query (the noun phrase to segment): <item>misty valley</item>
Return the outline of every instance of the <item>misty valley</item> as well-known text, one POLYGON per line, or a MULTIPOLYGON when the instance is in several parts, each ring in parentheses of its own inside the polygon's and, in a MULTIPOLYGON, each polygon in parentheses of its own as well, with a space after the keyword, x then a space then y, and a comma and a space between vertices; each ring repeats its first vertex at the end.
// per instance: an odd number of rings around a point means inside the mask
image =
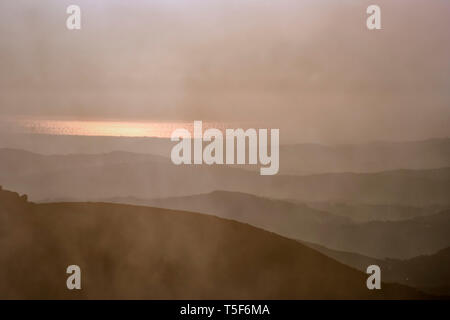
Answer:
MULTIPOLYGON (((433 304, 399 304, 399 314, 408 319, 408 311, 421 318, 437 319, 438 300, 450 300, 450 18, 450 1, 434 0, 373 1, 297 0, 153 0, 79 0, 72 2, 49 0, 1 0, 0 13, 0 300, 72 300, 70 314, 80 318, 86 315, 79 300, 115 300, 106 309, 103 302, 97 318, 106 317, 105 311, 126 319, 136 311, 156 319, 300 318, 323 310, 359 316, 346 302, 298 302, 304 300, 433 300, 433 304)), ((49 316, 61 302, 39 303, 27 307, 11 302, 11 312, 18 316, 24 309, 49 316)), ((396 316, 377 301, 366 306, 374 317, 396 316)))
MULTIPOLYGON (((259 172, 235 167, 193 166, 175 166, 168 157, 130 152, 110 152, 102 154, 40 154, 14 149, 0 149, 0 195, 0 247, 7 248, 14 244, 15 251, 1 249, 1 259, 17 266, 13 269, 1 269, 0 293, 8 293, 8 297, 65 297, 98 298, 144 297, 149 298, 257 298, 368 298, 427 297, 448 295, 450 255, 449 246, 450 204, 448 196, 450 173, 448 168, 413 170, 393 170, 353 174, 345 171, 327 174, 261 176, 259 172), (80 268, 80 282, 71 284, 72 290, 67 290, 65 283, 73 275, 65 273, 67 267, 74 264, 80 268), (24 275, 37 273, 30 269, 38 261, 49 261, 45 265, 49 272, 32 279, 24 275), (375 273, 368 266, 378 266, 379 290, 370 290, 375 273), (277 286, 265 286, 263 279, 268 279, 277 286), (286 291, 275 291, 279 287, 286 291)), ((415 153, 416 161, 429 161, 430 168, 450 150, 450 141, 434 140, 408 145, 408 157, 415 153), (420 152, 425 147, 430 151, 425 155, 420 152)), ((311 149, 310 145, 280 147, 280 169, 294 157, 311 149)), ((387 144, 376 146, 384 151, 384 158, 399 159, 400 146, 393 148, 387 144)), ((320 150, 337 160, 345 156, 348 151, 346 145, 336 149, 320 150)), ((310 167, 315 171, 320 161, 312 161, 310 167)), ((352 163, 357 169, 362 164, 352 163)), ((167 151, 172 143, 167 141, 167 151)), ((316 159, 323 159, 319 152, 316 159)))

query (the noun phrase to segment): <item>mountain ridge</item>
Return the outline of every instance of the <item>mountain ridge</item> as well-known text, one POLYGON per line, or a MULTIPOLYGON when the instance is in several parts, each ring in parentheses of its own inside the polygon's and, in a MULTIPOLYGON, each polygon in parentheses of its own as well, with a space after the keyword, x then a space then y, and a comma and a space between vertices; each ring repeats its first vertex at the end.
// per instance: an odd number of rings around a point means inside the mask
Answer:
POLYGON ((450 210, 446 209, 440 212, 398 221, 371 221, 360 223, 356 223, 349 218, 336 215, 325 211, 312 208, 307 205, 233 192, 218 191, 210 193, 191 196, 143 200, 117 198, 103 199, 107 201, 132 203, 209 214, 250 224, 258 227, 290 238, 319 244, 335 250, 349 251, 379 258, 397 258, 406 259, 422 254, 432 253, 450 245, 450 238, 447 231, 450 226, 450 210))
POLYGON ((215 166, 176 166, 169 160, 159 158, 147 161, 147 157, 128 160, 109 156, 95 156, 90 162, 82 161, 76 156, 60 156, 57 161, 44 155, 36 161, 22 157, 0 155, 0 183, 9 188, 28 194, 33 201, 56 198, 70 197, 85 201, 94 198, 108 198, 128 194, 141 198, 157 198, 205 193, 215 190, 235 191, 280 199, 292 199, 305 202, 321 202, 326 201, 359 203, 364 204, 390 204, 416 206, 443 205, 450 205, 448 194, 450 187, 450 167, 439 169, 417 170, 399 170, 376 173, 333 173, 304 176, 288 176, 284 175, 262 176, 255 172, 234 168, 215 166), (42 185, 41 181, 49 182, 42 185))
MULTIPOLYGON (((341 299, 345 298, 362 299, 424 299, 432 297, 414 289, 400 285, 383 283, 381 290, 367 290, 366 285, 367 275, 337 262, 316 251, 297 242, 241 223, 210 216, 164 209, 103 203, 80 203, 32 204, 17 195, 16 199, 0 202, 0 217, 9 222, 0 234, 0 294, 1 298, 52 299, 162 299, 341 299), (82 291, 68 291, 65 285, 65 267, 75 263, 82 267, 82 291), (27 205, 13 212, 8 207, 18 202, 27 205), (5 250, 11 243, 15 243, 15 250, 5 250)), ((0 199, 11 197, 0 191, 0 199)))

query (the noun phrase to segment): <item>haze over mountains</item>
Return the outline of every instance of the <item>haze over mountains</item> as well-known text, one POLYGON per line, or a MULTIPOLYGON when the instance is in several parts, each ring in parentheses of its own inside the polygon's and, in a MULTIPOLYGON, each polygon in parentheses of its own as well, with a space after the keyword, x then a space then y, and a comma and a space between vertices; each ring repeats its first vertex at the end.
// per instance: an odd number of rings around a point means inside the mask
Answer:
POLYGON ((253 225, 293 239, 297 239, 319 244, 337 250, 355 252, 373 257, 409 258, 424 254, 430 254, 447 247, 450 243, 450 209, 433 214, 393 222, 373 221, 365 223, 355 223, 349 218, 311 208, 304 204, 296 204, 286 201, 268 199, 246 194, 223 192, 213 192, 213 193, 194 196, 149 200, 145 201, 129 198, 107 199, 114 202, 146 205, 174 209, 213 214, 223 218, 235 220, 253 225))
POLYGON ((423 291, 438 295, 450 296, 450 247, 439 251, 431 255, 423 255, 404 260, 392 259, 377 259, 349 252, 331 250, 320 245, 302 242, 304 244, 342 263, 362 271, 365 271, 368 265, 379 265, 383 273, 383 277, 385 281, 399 283, 418 288, 423 291))
MULTIPOLYGON (((352 221, 362 223, 362 222, 379 221, 399 221, 421 216, 426 216, 438 213, 450 207, 449 206, 443 205, 435 205, 419 207, 391 204, 385 205, 381 204, 377 205, 372 205, 348 203, 328 202, 307 202, 308 207, 346 217, 350 218, 352 221)), ((292 200, 295 204, 298 201, 292 200)))
MULTIPOLYGON (((372 172, 401 169, 428 169, 446 167, 450 166, 450 139, 446 138, 417 141, 393 142, 374 142, 355 144, 324 145, 320 144, 282 144, 280 148, 280 174, 306 174, 348 172, 372 172)), ((39 134, 13 134, 1 133, 0 138, 0 148, 16 149, 29 151, 45 155, 58 154, 97 154, 121 151, 158 155, 169 158, 171 149, 175 143, 163 138, 115 137, 102 137, 51 135, 39 134)))
POLYGON ((331 299, 404 299, 428 298, 425 294, 408 287, 383 283, 382 290, 366 290, 366 274, 341 264, 299 243, 247 225, 210 216, 178 211, 115 204, 89 203, 34 204, 12 192, 0 190, 0 299, 34 298, 45 299, 51 298, 130 299, 152 298, 157 299, 331 299), (83 269, 83 290, 68 291, 65 286, 65 268, 75 262, 83 269))
MULTIPOLYGON (((56 260, 66 262, 68 251, 87 250, 78 248, 77 240, 67 246, 50 243, 59 241, 65 232, 75 239, 80 235, 103 243, 101 248, 79 254, 87 266, 94 262, 96 291, 82 297, 185 297, 187 291, 197 297, 225 297, 210 288, 199 288, 192 283, 182 282, 188 289, 182 292, 169 283, 178 277, 180 260, 175 251, 182 250, 195 256, 194 249, 183 247, 181 241, 192 241, 191 237, 178 239, 167 263, 160 255, 159 262, 153 256, 130 267, 123 265, 109 248, 120 245, 93 235, 95 229, 111 237, 116 234, 130 238, 136 226, 146 220, 147 213, 156 211, 170 221, 174 217, 192 216, 187 211, 230 219, 272 232, 268 241, 278 246, 279 235, 301 242, 337 261, 364 272, 368 264, 379 264, 386 273, 385 281, 410 285, 432 294, 449 295, 446 269, 449 265, 446 251, 450 244, 450 196, 450 163, 445 160, 444 146, 448 141, 432 140, 408 145, 401 144, 398 153, 394 152, 393 144, 374 144, 379 150, 366 153, 367 146, 328 147, 325 155, 323 147, 306 147, 320 150, 305 163, 307 170, 333 170, 332 159, 336 159, 335 172, 304 175, 295 174, 264 177, 253 171, 223 166, 175 166, 163 155, 117 151, 102 153, 44 155, 16 149, 0 149, 0 186, 27 194, 31 200, 43 202, 66 201, 82 201, 111 202, 159 207, 155 209, 99 203, 23 205, 24 199, 11 202, 27 212, 38 212, 30 221, 27 215, 12 216, 8 206, 2 224, 27 222, 11 233, 1 228, 3 246, 10 235, 25 250, 32 250, 31 238, 21 238, 25 232, 35 237, 38 229, 52 237, 37 245, 59 252, 56 260), (397 156, 399 168, 405 162, 416 168, 370 172, 383 165, 383 159, 368 161, 377 153, 386 153, 386 167, 392 166, 397 156), (157 266, 158 277, 146 280, 140 268, 148 265, 157 266), (125 230, 117 229, 119 224, 126 224, 121 216, 138 213, 140 217, 125 230), (141 290, 138 283, 149 281, 158 288, 158 295, 151 295, 141 290), (133 273, 132 286, 126 289, 123 280, 115 277, 122 272, 133 273), (98 264, 110 265, 106 276, 100 274, 98 264), (107 285, 111 281, 121 288, 119 293, 107 285), (57 211, 68 217, 56 221, 57 211), (79 222, 75 215, 88 211, 79 222), (351 167, 356 172, 338 172, 351 167), (436 270, 433 276, 426 276, 431 269, 436 270), (416 161, 407 162, 417 152, 416 161), (74 229, 66 228, 64 224, 74 224, 74 229), (313 161, 315 157, 322 160, 321 165, 313 161), (101 261, 94 260, 97 253, 101 255, 101 261), (424 155, 425 145, 430 154, 424 155)), ((262 297, 329 298, 368 297, 353 288, 348 292, 317 291, 313 287, 314 275, 310 289, 288 290, 283 287, 293 279, 277 278, 275 287, 284 288, 260 293, 262 297)), ((51 291, 57 280, 42 274, 42 282, 36 285, 47 287, 45 297, 69 297, 64 293, 51 291)), ((300 168, 302 147, 289 145, 291 166, 300 168)), ((37 297, 38 292, 24 286, 13 291, 16 296, 37 297)), ((261 284, 255 280, 244 289, 243 297, 252 297, 261 284)), ((139 241, 147 241, 143 229, 139 240, 130 240, 129 247, 119 252, 126 256, 132 246, 140 247, 139 241)), ((241 256, 225 256, 234 269, 239 261, 252 264, 241 256)), ((259 255, 250 257, 253 262, 264 264, 267 257, 258 246, 259 255)), ((282 258, 273 256, 281 274, 288 272, 282 258)), ((25 268, 8 277, 20 283, 20 274, 32 271, 25 268)), ((228 286, 230 297, 236 298, 238 285, 228 286)), ((175 231, 153 241, 165 243, 165 237, 176 238, 175 231)), ((212 261, 203 266, 194 265, 185 268, 208 270, 212 261)), ((45 260, 50 253, 41 253, 33 261, 45 260)), ((201 248, 208 256, 217 248, 201 248)), ((9 253, 1 261, 19 258, 9 253)), ((198 281, 207 281, 202 275, 194 275, 198 281)), ((223 232, 211 226, 221 239, 223 232)), ((291 250, 302 253, 304 246, 291 250)), ((159 222, 147 222, 157 228, 159 222)), ((213 278, 225 281, 216 273, 213 278)), ((239 277, 244 271, 235 269, 239 277)), ((298 262, 306 268, 314 267, 298 262)), ((250 236, 260 241, 251 231, 250 236)), ((233 242, 226 250, 232 251, 233 242)), ((197 220, 188 223, 197 226, 197 220)))
POLYGON ((0 185, 0 192, 0 298, 42 298, 269 299, 402 299, 433 298, 424 293, 449 295, 450 201, 450 40, 450 0, 376 0, 381 10, 381 30, 368 30, 366 21, 372 0, 245 0, 154 0, 76 0, 81 12, 81 30, 67 30, 67 0, 17 0, 0 2, 0 185), (277 176, 260 176, 260 165, 212 166, 203 165, 175 166, 169 157, 175 143, 167 139, 176 128, 190 127, 193 121, 202 120, 205 128, 257 128, 280 129, 280 169, 277 176), (75 264, 82 266, 82 291, 66 290, 66 267, 75 264), (382 291, 366 288, 368 264, 381 266, 382 291))
POLYGON ((421 169, 447 167, 450 162, 450 139, 429 139, 431 140, 403 142, 376 142, 361 144, 347 144, 324 146, 326 145, 308 144, 291 145, 281 146, 280 150, 281 168, 281 172, 285 174, 309 174, 339 172, 373 172, 402 169, 421 169))
POLYGON ((301 176, 290 175, 262 176, 255 172, 218 166, 175 166, 170 161, 151 155, 120 154, 114 153, 103 155, 75 155, 53 156, 38 155, 15 150, 4 149, 0 151, 0 181, 4 186, 28 194, 32 200, 66 199, 85 200, 123 196, 132 196, 144 199, 206 193, 216 190, 234 191, 254 194, 274 198, 293 199, 306 202, 349 202, 361 204, 390 204, 412 206, 450 205, 450 167, 446 168, 421 170, 397 170, 373 173, 336 173, 301 176), (61 165, 55 165, 55 160, 61 161, 61 165), (42 181, 49 182, 42 185, 42 181))

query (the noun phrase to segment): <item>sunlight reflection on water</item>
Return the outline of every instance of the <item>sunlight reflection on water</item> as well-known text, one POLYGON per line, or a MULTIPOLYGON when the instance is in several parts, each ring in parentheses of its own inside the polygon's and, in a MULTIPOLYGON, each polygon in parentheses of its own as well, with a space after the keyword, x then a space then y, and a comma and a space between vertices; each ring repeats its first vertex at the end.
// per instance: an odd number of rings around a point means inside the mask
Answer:
MULTIPOLYGON (((193 135, 193 122, 137 122, 115 121, 83 121, 61 120, 30 120, 17 120, 4 122, 2 127, 10 132, 58 135, 96 136, 136 137, 147 137, 170 138, 173 131, 179 128, 187 129, 193 135)), ((212 122, 203 122, 203 130, 211 128, 216 128, 222 130, 234 127, 230 124, 212 122)))

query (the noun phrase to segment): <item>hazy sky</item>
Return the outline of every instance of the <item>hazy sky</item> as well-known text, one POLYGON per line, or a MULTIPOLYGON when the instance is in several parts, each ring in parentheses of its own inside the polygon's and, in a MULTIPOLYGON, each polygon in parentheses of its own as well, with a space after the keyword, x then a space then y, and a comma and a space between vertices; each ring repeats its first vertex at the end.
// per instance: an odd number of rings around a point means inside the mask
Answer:
POLYGON ((394 1, 332 0, 160 0, 156 1, 72 0, 48 0, 32 1, 5 0, 0 3, 0 119, 21 116, 29 118, 82 120, 97 119, 168 121, 261 122, 281 129, 281 134, 298 141, 324 142, 337 141, 342 142, 372 140, 406 140, 450 136, 450 0, 398 0, 394 1), (367 5, 377 3, 382 9, 382 31, 368 31, 365 24, 367 5), (82 9, 82 29, 77 31, 66 30, 66 6, 77 3, 82 9))

